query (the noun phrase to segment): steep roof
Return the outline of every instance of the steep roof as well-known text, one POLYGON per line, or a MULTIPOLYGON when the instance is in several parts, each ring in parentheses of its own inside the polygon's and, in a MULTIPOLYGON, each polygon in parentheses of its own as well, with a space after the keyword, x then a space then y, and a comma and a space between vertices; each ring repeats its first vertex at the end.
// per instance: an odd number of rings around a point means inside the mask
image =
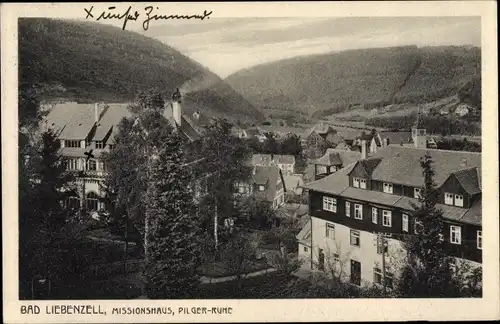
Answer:
POLYGON ((283 177, 285 184, 286 189, 289 190, 294 190, 298 187, 300 187, 304 186, 304 184, 303 177, 300 175, 285 175, 283 177))
POLYGON ((201 139, 202 136, 200 132, 194 124, 192 119, 187 116, 184 113, 181 117, 181 125, 177 125, 173 117, 172 106, 172 102, 168 102, 163 112, 163 116, 167 119, 174 128, 178 130, 180 135, 185 139, 192 142, 201 139))
POLYGON ((279 177, 281 176, 279 168, 275 166, 255 166, 255 174, 253 175, 254 183, 258 185, 266 185, 265 190, 261 192, 257 190, 255 195, 266 201, 271 202, 274 200, 277 189, 277 182, 279 177))
POLYGON ((325 154, 314 162, 315 164, 326 165, 330 166, 333 165, 342 165, 346 166, 354 162, 355 162, 361 158, 361 153, 359 152, 328 148, 325 153, 325 154))
POLYGON ((453 174, 456 178, 464 190, 471 195, 473 195, 481 192, 480 183, 480 175, 477 167, 467 169, 463 169, 455 172, 453 174))
POLYGON ((299 242, 306 245, 310 246, 311 244, 311 220, 309 219, 308 221, 297 235, 296 237, 299 242))
POLYGON ((451 173, 467 168, 476 167, 480 170, 481 164, 481 153, 458 151, 454 151, 431 149, 419 149, 414 147, 410 147, 395 145, 391 145, 381 149, 372 156, 375 158, 380 158, 381 160, 374 170, 371 177, 374 181, 375 180, 412 186, 422 186, 424 181, 420 164, 420 160, 428 152, 434 162, 433 166, 435 174, 433 179, 439 187, 448 178, 451 173))
POLYGON ((399 145, 401 143, 405 144, 410 143, 412 143, 412 139, 411 132, 407 131, 402 131, 404 132, 381 132, 379 133, 383 141, 386 139, 390 140, 389 141, 389 145, 391 144, 395 144, 399 145))
POLYGON ((97 124, 96 130, 94 135, 93 140, 99 141, 103 140, 110 130, 112 130, 112 138, 117 132, 117 127, 116 127, 123 118, 128 118, 133 115, 128 109, 129 104, 113 104, 107 104, 103 107, 102 116, 99 120, 97 124))
MULTIPOLYGON (((435 172, 434 179, 439 187, 451 174, 458 175, 460 183, 465 183, 466 190, 477 193, 481 192, 480 169, 481 157, 480 153, 410 148, 399 146, 389 146, 377 152, 380 162, 375 167, 372 174, 372 179, 413 186, 423 186, 423 176, 420 164, 420 157, 424 156, 427 150, 434 161, 433 167, 435 172), (475 167, 464 168, 463 165, 465 161, 470 165, 475 167)), ((349 186, 348 175, 355 165, 354 163, 324 178, 310 183, 304 186, 308 189, 329 194, 339 195, 348 198, 402 208, 408 210, 412 210, 412 203, 417 205, 418 199, 390 194, 378 191, 374 191, 356 188, 349 186)), ((474 205, 469 209, 439 204, 436 206, 443 210, 445 219, 476 225, 481 225, 481 203, 474 205)))
POLYGON ((45 118, 46 122, 45 124, 46 128, 52 128, 60 132, 58 136, 62 139, 73 140, 81 140, 85 139, 92 129, 95 123, 95 115, 94 104, 81 104, 71 102, 73 103, 65 103, 55 104, 45 118))
POLYGON ((377 167, 378 166, 382 159, 377 157, 371 157, 369 158, 364 160, 360 160, 358 163, 364 168, 368 175, 372 176, 372 175, 374 171, 377 167))

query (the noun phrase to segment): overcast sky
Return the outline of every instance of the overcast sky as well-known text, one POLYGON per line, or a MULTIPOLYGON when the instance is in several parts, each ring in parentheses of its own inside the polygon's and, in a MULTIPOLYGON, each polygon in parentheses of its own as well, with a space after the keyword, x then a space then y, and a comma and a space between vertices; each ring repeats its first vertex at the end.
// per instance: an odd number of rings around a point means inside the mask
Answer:
POLYGON ((480 18, 470 17, 390 17, 365 17, 360 18, 237 18, 233 19, 219 18, 212 19, 207 22, 194 21, 189 23, 153 24, 148 31, 133 28, 148 36, 156 38, 175 48, 204 65, 222 77, 226 76, 238 70, 267 62, 295 56, 336 51, 348 49, 408 45, 424 46, 429 45, 471 45, 480 46, 480 18))

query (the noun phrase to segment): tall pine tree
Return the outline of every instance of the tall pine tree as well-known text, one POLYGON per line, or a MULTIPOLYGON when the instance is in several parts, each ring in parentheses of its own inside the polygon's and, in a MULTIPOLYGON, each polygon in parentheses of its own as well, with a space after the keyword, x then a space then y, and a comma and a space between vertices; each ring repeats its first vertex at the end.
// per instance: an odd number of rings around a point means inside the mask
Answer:
POLYGON ((421 189, 421 196, 418 204, 414 205, 413 217, 417 231, 417 235, 408 235, 402 243, 408 254, 408 259, 399 278, 397 290, 401 296, 408 297, 426 298, 433 297, 452 297, 457 295, 458 291, 454 281, 452 267, 454 262, 445 249, 445 244, 442 238, 443 228, 443 212, 436 207, 439 196, 439 192, 433 179, 434 175, 431 156, 427 153, 421 161, 424 179, 424 185, 421 189))
POLYGON ((202 259, 202 249, 199 239, 199 225, 194 207, 193 196, 189 186, 191 179, 188 168, 184 166, 186 161, 184 156, 182 141, 176 133, 163 131, 148 134, 156 138, 147 144, 151 149, 150 162, 150 174, 146 199, 147 228, 146 265, 145 271, 146 283, 146 293, 148 298, 163 299, 189 298, 196 294, 196 288, 199 282, 197 271, 202 259), (152 143, 159 143, 153 147, 152 143))

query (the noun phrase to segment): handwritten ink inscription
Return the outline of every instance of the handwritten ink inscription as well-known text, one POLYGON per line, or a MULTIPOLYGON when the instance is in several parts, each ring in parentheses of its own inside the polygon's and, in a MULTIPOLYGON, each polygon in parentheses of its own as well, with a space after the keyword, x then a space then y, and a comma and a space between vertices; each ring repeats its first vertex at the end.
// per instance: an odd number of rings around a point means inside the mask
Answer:
MULTIPOLYGON (((112 6, 107 8, 108 11, 105 10, 94 16, 93 10, 95 6, 91 6, 90 9, 84 8, 86 15, 86 19, 95 19, 96 21, 105 20, 123 20, 122 31, 126 28, 128 21, 137 21, 141 15, 137 10, 132 10, 132 6, 129 6, 125 11, 119 12, 116 7, 112 6)), ((212 11, 204 10, 202 14, 182 15, 172 14, 168 15, 164 14, 157 14, 154 9, 159 10, 159 7, 148 6, 144 8, 145 14, 145 18, 142 25, 144 30, 148 30, 151 21, 162 20, 202 20, 209 19, 212 11)))

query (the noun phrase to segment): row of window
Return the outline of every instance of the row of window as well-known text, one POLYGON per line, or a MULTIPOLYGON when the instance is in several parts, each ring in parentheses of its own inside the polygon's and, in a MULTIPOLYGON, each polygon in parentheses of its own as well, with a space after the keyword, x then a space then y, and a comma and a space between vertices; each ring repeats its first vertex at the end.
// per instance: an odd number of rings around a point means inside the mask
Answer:
MULTIPOLYGON (((450 243, 461 245, 461 227, 456 225, 450 225, 450 243)), ((337 198, 329 197, 323 196, 323 210, 337 213, 337 198)), ((392 211, 386 210, 382 210, 382 227, 392 227, 392 211)), ((354 203, 354 219, 361 220, 363 219, 363 205, 354 203)), ((402 214, 402 232, 409 233, 409 216, 406 214, 402 214)), ((372 224, 378 224, 379 209, 372 207, 372 224)), ((351 202, 345 200, 345 217, 351 217, 351 202)), ((482 250, 482 237, 481 231, 477 231, 477 248, 482 250)), ((414 234, 419 234, 419 224, 417 220, 415 220, 414 229, 414 234)))
MULTIPOLYGON (((85 201, 86 205, 86 209, 90 211, 94 211, 99 209, 99 198, 96 193, 91 192, 87 194, 87 197, 85 201)), ((65 202, 66 208, 71 209, 78 209, 81 207, 81 203, 80 198, 76 197, 68 197, 65 202)))
POLYGON ((65 140, 64 142, 64 146, 70 148, 76 148, 81 147, 81 142, 78 140, 65 140))
MULTIPOLYGON (((83 164, 81 160, 76 158, 65 159, 66 170, 74 171, 75 170, 83 170, 83 164)), ((102 161, 97 161, 94 159, 90 159, 85 162, 85 170, 92 171, 97 171, 99 166, 99 170, 105 170, 105 163, 102 161)))
MULTIPOLYGON (((81 147, 81 141, 77 140, 64 140, 64 146, 70 148, 77 148, 81 147)), ((98 149, 104 149, 106 145, 105 144, 103 141, 95 141, 95 148, 98 149)), ((109 149, 113 149, 114 147, 114 145, 110 144, 109 145, 109 149)), ((89 142, 85 144, 88 146, 91 143, 89 142)))
MULTIPOLYGON (((445 193, 445 204, 450 205, 454 205, 459 207, 463 207, 463 203, 464 199, 463 195, 449 193, 445 193)), ((353 178, 353 186, 357 188, 366 189, 366 179, 358 178, 353 178)), ((383 192, 386 193, 393 194, 393 184, 387 183, 383 183, 383 192)), ((414 188, 414 198, 419 199, 421 194, 421 188, 414 188)))

